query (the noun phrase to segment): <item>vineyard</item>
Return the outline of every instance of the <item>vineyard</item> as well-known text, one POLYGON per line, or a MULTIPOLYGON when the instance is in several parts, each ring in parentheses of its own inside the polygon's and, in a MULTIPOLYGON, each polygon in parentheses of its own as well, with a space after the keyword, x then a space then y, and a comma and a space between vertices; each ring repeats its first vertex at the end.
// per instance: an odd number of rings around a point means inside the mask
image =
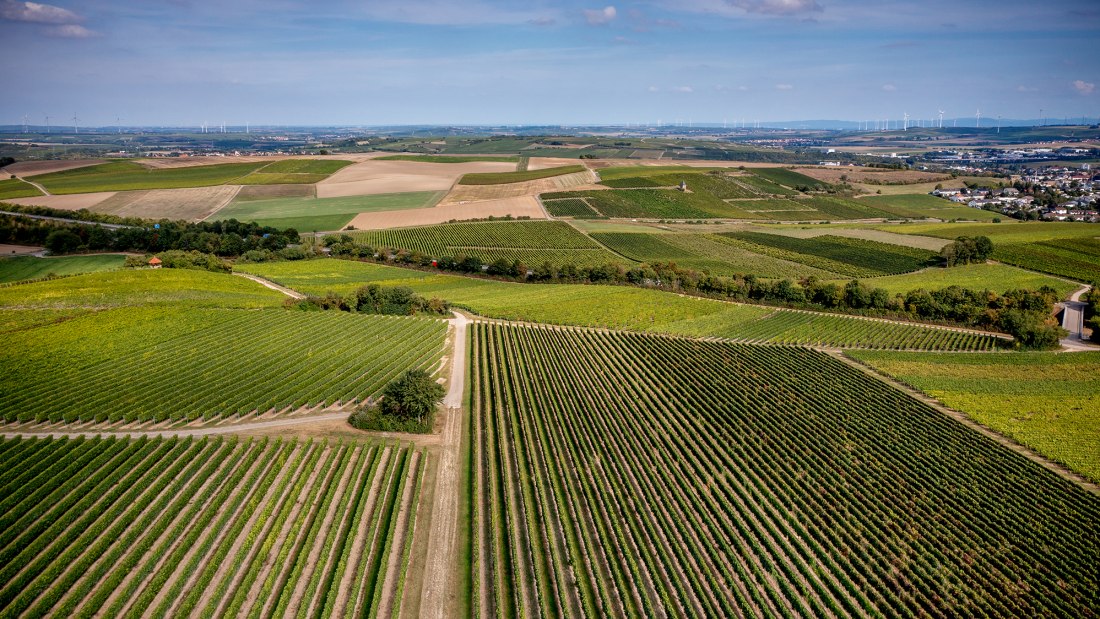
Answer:
POLYGON ((408 368, 435 369, 442 353, 445 322, 425 319, 355 315, 339 312, 310 313, 281 310, 253 311, 196 308, 176 310, 127 308, 100 312, 11 334, 0 358, 0 418, 9 422, 188 422, 275 412, 361 400, 378 393, 387 382, 408 368))
POLYGON ((7 617, 169 616, 173 617, 276 616, 323 617, 392 616, 405 596, 405 575, 424 469, 424 454, 405 447, 317 442, 193 439, 41 439, 0 441, 0 460, 5 461, 0 508, 0 614, 7 617))
POLYGON ((814 191, 823 190, 827 188, 827 184, 821 181, 786 168, 755 168, 750 171, 755 175, 773 183, 793 188, 804 187, 814 191))
POLYGON ((602 217, 591 207, 584 198, 563 198, 554 200, 543 200, 543 204, 550 215, 556 217, 572 217, 578 219, 593 219, 602 217))
POLYGON ((1025 244, 1011 244, 995 246, 993 258, 1000 261, 1029 269, 1090 283, 1100 281, 1100 238, 1081 238, 1052 239, 1051 240, 1025 244))
POLYGON ((126 257, 116 254, 95 254, 97 255, 42 258, 28 256, 4 258, 0 258, 0 284, 24 280, 32 280, 54 276, 62 276, 118 269, 123 266, 126 257))
POLYGON ((485 616, 817 616, 1095 616, 1100 610, 1100 502, 1096 497, 853 367, 813 350, 728 344, 601 332, 478 325, 474 329, 472 496, 476 499, 470 533, 474 557, 466 576, 475 595, 470 613, 485 616))
POLYGON ((378 248, 403 249, 420 252, 435 257, 476 256, 484 262, 491 262, 496 259, 519 260, 532 267, 548 262, 557 265, 571 263, 577 266, 591 266, 624 261, 564 222, 526 221, 507 221, 480 223, 459 223, 411 228, 353 232, 349 234, 358 242, 378 248))
POLYGON ((587 168, 583 165, 569 165, 537 170, 529 170, 509 172, 468 173, 458 180, 459 185, 490 185, 514 183, 530 181, 570 174, 585 172, 587 168))
POLYGON ((776 258, 804 264, 847 277, 861 278, 904 273, 914 271, 936 263, 936 255, 930 251, 867 240, 827 235, 807 238, 753 232, 720 233, 719 238, 731 240, 748 250, 776 258))

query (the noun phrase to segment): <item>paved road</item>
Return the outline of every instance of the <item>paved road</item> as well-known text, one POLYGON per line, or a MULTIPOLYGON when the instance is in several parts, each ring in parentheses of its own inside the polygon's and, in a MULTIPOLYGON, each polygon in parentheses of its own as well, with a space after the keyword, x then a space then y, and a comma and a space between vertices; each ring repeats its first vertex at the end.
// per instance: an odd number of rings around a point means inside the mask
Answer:
POLYGON ((1064 309, 1062 327, 1070 332, 1068 336, 1060 341, 1064 349, 1073 352, 1100 350, 1098 346, 1082 339, 1082 335, 1084 320, 1084 311, 1087 304, 1079 300, 1091 287, 1085 286, 1072 294, 1069 300, 1063 302, 1064 309))

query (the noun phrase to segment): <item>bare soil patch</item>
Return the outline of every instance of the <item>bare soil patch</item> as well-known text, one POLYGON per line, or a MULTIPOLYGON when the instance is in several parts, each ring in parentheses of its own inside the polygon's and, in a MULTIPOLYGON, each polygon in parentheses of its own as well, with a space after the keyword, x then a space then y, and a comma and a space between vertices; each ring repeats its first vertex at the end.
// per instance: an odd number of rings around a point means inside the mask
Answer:
POLYGON ((841 183, 841 176, 846 176, 850 182, 873 184, 877 183, 888 184, 911 184, 937 182, 950 179, 950 175, 940 174, 915 170, 894 170, 853 167, 799 167, 795 171, 827 183, 841 183))
POLYGON ((222 208, 236 195, 240 187, 232 185, 219 185, 215 186, 194 188, 149 190, 120 192, 96 205, 92 210, 102 213, 127 217, 137 217, 157 219, 162 218, 194 220, 200 220, 222 208))
POLYGON ((524 196, 436 206, 432 208, 364 213, 358 215, 348 224, 359 230, 371 230, 446 223, 451 220, 485 219, 490 216, 501 217, 508 215, 515 217, 527 216, 533 219, 544 219, 545 215, 534 196, 524 196))
POLYGON ((239 200, 255 200, 272 199, 292 197, 314 197, 316 192, 314 185, 304 184, 293 184, 289 185, 243 185, 235 198, 239 200))
POLYGON ((542 193, 570 190, 605 188, 594 184, 596 180, 594 172, 586 171, 530 181, 495 185, 456 185, 440 203, 439 207, 489 200, 498 200, 528 196, 532 197, 542 193))
POLYGON ((0 256, 13 256, 32 255, 44 251, 45 247, 33 246, 14 245, 6 244, 0 244, 0 256))
POLYGON ((82 160, 58 160, 36 161, 22 161, 5 167, 4 170, 12 174, 15 174, 21 177, 26 177, 96 165, 105 162, 101 159, 84 159, 82 160))
POLYGON ((407 161, 386 161, 366 160, 343 168, 317 185, 317 197, 321 198, 408 192, 448 190, 463 174, 483 172, 506 172, 515 170, 515 164, 507 162, 434 163, 407 161))
POLYGON ((585 164, 587 161, 567 158, 535 157, 531 157, 528 163, 528 170, 538 170, 578 164, 578 163, 585 164))
POLYGON ((118 192, 97 192, 80 194, 39 196, 8 199, 4 202, 23 205, 41 206, 65 210, 77 210, 85 208, 94 210, 97 205, 114 196, 118 192))

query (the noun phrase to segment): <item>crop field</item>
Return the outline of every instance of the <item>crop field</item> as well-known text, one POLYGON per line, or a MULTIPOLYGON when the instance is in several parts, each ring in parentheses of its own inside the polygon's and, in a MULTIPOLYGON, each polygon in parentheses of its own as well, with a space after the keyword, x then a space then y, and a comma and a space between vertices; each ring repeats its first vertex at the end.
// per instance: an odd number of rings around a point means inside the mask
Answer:
POLYGON ((0 283, 39 279, 51 276, 62 276, 118 269, 123 266, 125 259, 123 255, 109 254, 97 255, 42 258, 28 256, 7 258, 0 258, 0 283))
POLYGON ((200 220, 208 217, 230 202, 238 192, 238 186, 230 185, 216 185, 214 186, 173 189, 141 190, 117 192, 91 207, 94 212, 124 217, 136 217, 148 219, 200 220))
POLYGON ((796 279, 813 275, 823 278, 834 278, 836 273, 795 262, 752 252, 724 241, 712 235, 678 233, 668 234, 626 233, 591 233, 592 238, 612 250, 637 262, 673 262, 682 267, 697 269, 720 275, 751 274, 767 278, 789 278, 796 279))
POLYGON ((579 219, 598 218, 602 216, 591 208, 585 199, 581 198, 565 198, 553 200, 543 200, 543 204, 551 216, 558 217, 571 217, 579 219))
POLYGON ((766 178, 752 174, 746 174, 734 178, 735 182, 744 186, 759 194, 775 196, 798 196, 798 192, 771 181, 766 178))
POLYGON ((233 202, 241 202, 253 200, 266 200, 280 198, 311 198, 316 197, 316 188, 311 185, 249 185, 240 187, 233 202))
POLYGON ((365 212, 390 211, 430 207, 442 197, 443 193, 430 191, 392 194, 383 194, 329 198, 292 197, 261 200, 252 199, 236 200, 218 212, 215 219, 234 219, 247 222, 251 221, 279 228, 292 228, 302 231, 320 230, 324 231, 339 230, 348 224, 357 214, 365 212))
POLYGON ((19 179, 5 179, 0 181, 0 200, 12 198, 16 198, 38 196, 43 195, 36 187, 19 179))
POLYGON ((388 155, 390 156, 379 157, 375 160, 384 161, 408 161, 430 163, 459 163, 490 162, 514 162, 518 163, 520 158, 517 156, 460 156, 438 155, 388 155))
POLYGON ((924 250, 860 239, 826 235, 809 238, 802 238, 753 232, 733 232, 719 234, 716 238, 727 239, 751 251, 781 259, 804 264, 847 277, 858 278, 872 277, 910 272, 933 264, 936 255, 924 250))
POLYGON ((0 458, 20 466, 5 473, 0 534, 0 614, 6 617, 168 616, 173 617, 254 616, 390 616, 401 606, 410 545, 424 469, 424 452, 401 446, 272 440, 199 439, 103 439, 5 440, 0 443, 0 458))
POLYGON ((1100 379, 1100 352, 1087 352, 1070 354, 1030 353, 979 355, 938 355, 915 353, 851 352, 851 356, 934 397, 948 406, 965 413, 975 420, 1096 481, 1100 481, 1100 379))
MULTIPOLYGON (((990 290, 999 294, 1009 290, 1025 288, 1035 290, 1044 286, 1049 286, 1057 290, 1061 298, 1080 288, 1072 283, 1053 277, 1004 264, 987 263, 964 265, 949 268, 935 267, 909 273, 864 280, 865 284, 886 290, 891 294, 903 294, 916 289, 937 290, 952 286, 958 286, 974 290, 990 290)), ((849 280, 838 280, 834 282, 842 285, 849 280)))
POLYGON ((1100 499, 855 368, 818 351, 567 330, 477 325, 474 329, 474 418, 472 559, 467 577, 475 596, 468 614, 511 616, 1089 616, 1096 611, 1100 547, 1100 499))
POLYGON ((86 308, 103 309, 122 306, 145 305, 252 308, 279 306, 285 298, 282 294, 241 277, 204 271, 176 269, 124 270, 78 275, 55 280, 23 284, 0 288, 0 308, 62 309, 67 308, 86 308))
POLYGON ((107 163, 46 174, 38 176, 34 179, 55 194, 64 194, 151 189, 183 188, 227 184, 251 173, 264 166, 265 162, 234 163, 163 169, 151 169, 131 161, 113 161, 107 163))
POLYGON ((233 182, 243 185, 313 184, 321 181, 343 168, 353 163, 351 161, 329 160, 286 159, 278 161, 267 165, 233 182))
POLYGON ((771 182, 791 188, 806 187, 812 190, 822 190, 826 188, 827 184, 821 181, 786 168, 754 168, 749 171, 755 175, 771 182))
POLYGON ((952 240, 960 236, 988 236, 996 246, 1004 244, 1030 243, 1069 238, 1100 238, 1100 232, 1096 226, 1080 222, 1017 222, 1013 220, 1006 220, 999 224, 985 223, 925 223, 901 225, 893 225, 882 228, 896 233, 929 236, 952 240))
POLYGON ((369 282, 387 286, 408 286, 422 296, 441 298, 485 317, 518 321, 734 339, 747 341, 810 345, 842 348, 855 347, 942 350, 992 350, 999 342, 991 336, 965 333, 912 324, 877 321, 839 315, 786 311, 753 305, 729 303, 635 287, 563 284, 520 284, 438 274, 345 260, 314 260, 306 261, 241 265, 241 270, 251 272, 305 293, 323 295, 331 290, 344 295, 369 282))
MULTIPOLYGON (((723 218, 754 219, 760 216, 726 202, 701 190, 696 192, 686 193, 673 189, 625 189, 613 190, 558 192, 542 194, 544 201, 565 198, 583 199, 602 216, 617 218, 659 218, 692 219, 723 218)), ((756 202, 743 202, 749 206, 756 202)))
MULTIPOLYGON (((1089 283, 1100 281, 1100 238, 1079 237, 1020 244, 995 245, 993 259, 1029 269, 1089 283)), ((1096 231, 1100 237, 1100 230, 1096 231)))
POLYGON ((379 248, 405 249, 424 253, 437 258, 445 256, 454 257, 461 254, 476 256, 487 262, 500 258, 522 261, 531 268, 547 261, 553 264, 598 265, 624 261, 564 222, 520 221, 493 222, 461 223, 400 229, 354 232, 349 234, 358 241, 379 248))
POLYGON ((859 199, 858 202, 900 217, 913 218, 932 218, 944 220, 956 219, 965 220, 990 221, 995 218, 1004 217, 998 213, 969 207, 927 194, 904 194, 894 195, 871 196, 859 199))
POLYGON ((9 344, 0 355, 0 418, 9 422, 76 421, 104 423, 125 422, 186 422, 294 410, 365 400, 407 368, 435 368, 441 356, 446 323, 438 320, 350 314, 343 312, 251 311, 212 309, 125 308, 99 312, 8 336, 9 344))
POLYGON ((492 185, 525 182, 569 174, 584 172, 587 168, 583 165, 569 165, 565 166, 533 170, 505 172, 469 173, 459 179, 458 184, 463 185, 492 185))

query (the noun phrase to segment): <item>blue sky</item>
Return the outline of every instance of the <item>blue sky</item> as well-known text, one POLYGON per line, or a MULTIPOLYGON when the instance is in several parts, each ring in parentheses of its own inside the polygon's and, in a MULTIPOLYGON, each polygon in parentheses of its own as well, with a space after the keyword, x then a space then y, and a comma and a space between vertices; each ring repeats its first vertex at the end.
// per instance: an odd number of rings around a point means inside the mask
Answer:
POLYGON ((57 125, 78 114, 83 125, 141 125, 254 124, 565 124, 759 120, 824 119, 932 118, 941 109, 951 116, 1024 118, 1100 115, 1100 0, 946 0, 857 2, 850 0, 669 0, 591 2, 391 0, 305 2, 290 0, 54 0, 54 4, 0 0, 0 49, 5 60, 5 89, 0 101, 0 124, 43 123, 45 114, 57 125))

